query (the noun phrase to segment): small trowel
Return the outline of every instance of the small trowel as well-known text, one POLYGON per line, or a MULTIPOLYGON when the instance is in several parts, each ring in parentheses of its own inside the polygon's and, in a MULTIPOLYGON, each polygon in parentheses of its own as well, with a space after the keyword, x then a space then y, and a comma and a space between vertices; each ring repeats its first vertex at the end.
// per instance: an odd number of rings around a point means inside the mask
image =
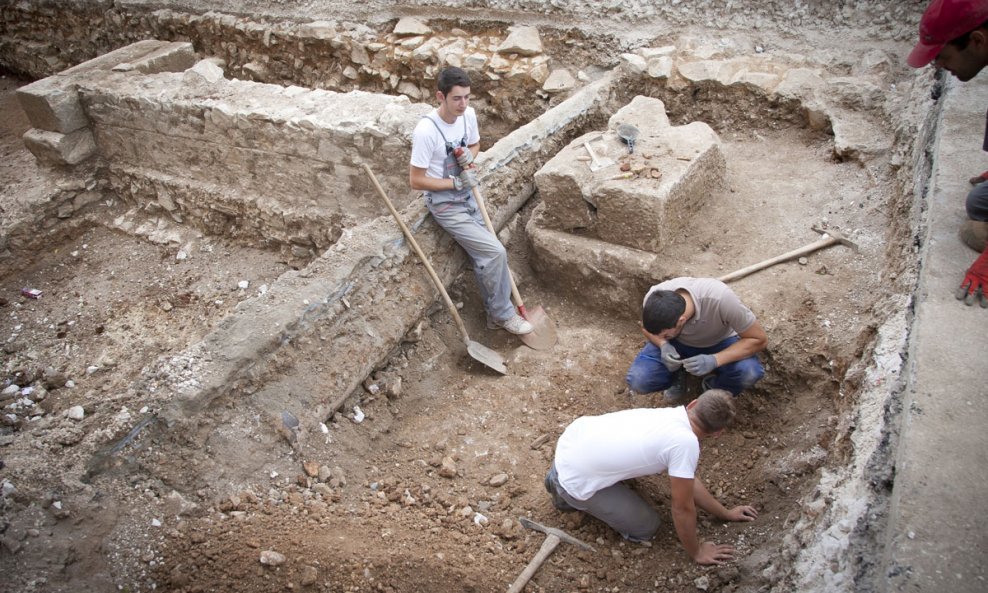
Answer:
POLYGON ((618 135, 628 146, 629 154, 634 152, 635 143, 639 134, 638 128, 630 124, 620 124, 617 128, 618 135))

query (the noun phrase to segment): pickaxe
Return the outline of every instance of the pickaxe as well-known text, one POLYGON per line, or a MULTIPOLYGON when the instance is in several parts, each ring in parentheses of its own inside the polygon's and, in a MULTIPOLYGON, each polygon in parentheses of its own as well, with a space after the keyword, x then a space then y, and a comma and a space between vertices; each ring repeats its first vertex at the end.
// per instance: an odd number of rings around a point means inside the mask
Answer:
POLYGON ((722 282, 727 282, 741 278, 760 270, 816 251, 839 243, 851 247, 854 251, 858 251, 858 246, 838 232, 831 229, 824 230, 815 226, 811 228, 816 232, 822 234, 823 238, 803 247, 746 267, 718 278, 722 282))
POLYGON ((547 527, 521 516, 518 521, 525 527, 546 533, 547 537, 537 553, 510 587, 507 593, 520 593, 524 587, 541 565, 561 542, 566 542, 577 546, 584 550, 595 551, 593 547, 567 534, 560 529, 547 527))

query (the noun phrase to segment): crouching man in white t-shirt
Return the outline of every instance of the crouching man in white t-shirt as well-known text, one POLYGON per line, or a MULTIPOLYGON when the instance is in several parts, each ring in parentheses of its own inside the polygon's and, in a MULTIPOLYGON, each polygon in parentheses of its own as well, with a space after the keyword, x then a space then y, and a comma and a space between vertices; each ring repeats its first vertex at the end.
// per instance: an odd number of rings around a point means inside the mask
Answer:
POLYGON ((686 406, 671 408, 643 408, 578 418, 566 428, 557 443, 554 462, 544 482, 557 509, 564 511, 581 510, 605 522, 629 540, 644 541, 652 539, 660 524, 659 516, 651 506, 622 481, 652 474, 668 473, 671 482, 672 516, 677 535, 689 555, 699 564, 721 564, 734 558, 733 546, 701 540, 697 532, 697 507, 725 521, 753 521, 758 513, 752 506, 742 505, 727 509, 710 494, 696 475, 701 439, 719 434, 735 418, 734 398, 730 392, 712 388, 686 406))

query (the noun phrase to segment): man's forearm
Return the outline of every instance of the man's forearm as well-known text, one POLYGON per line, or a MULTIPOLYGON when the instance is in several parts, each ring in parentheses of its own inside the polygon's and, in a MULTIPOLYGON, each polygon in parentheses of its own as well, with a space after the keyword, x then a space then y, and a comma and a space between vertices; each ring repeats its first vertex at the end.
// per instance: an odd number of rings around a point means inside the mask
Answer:
POLYGON ((691 509, 679 509, 674 506, 672 510, 672 517, 676 532, 679 539, 685 550, 692 559, 695 559, 699 551, 700 544, 696 527, 696 513, 695 508, 691 509))
POLYGON ((452 178, 438 178, 423 176, 413 180, 410 185, 412 189, 419 191, 442 191, 456 189, 452 178))
POLYGON ((695 504, 705 511, 720 519, 728 519, 727 510, 705 487, 699 478, 694 478, 694 500, 695 504))
POLYGON ((764 348, 764 342, 753 338, 741 338, 741 339, 722 351, 715 354, 718 367, 747 358, 756 354, 764 348))

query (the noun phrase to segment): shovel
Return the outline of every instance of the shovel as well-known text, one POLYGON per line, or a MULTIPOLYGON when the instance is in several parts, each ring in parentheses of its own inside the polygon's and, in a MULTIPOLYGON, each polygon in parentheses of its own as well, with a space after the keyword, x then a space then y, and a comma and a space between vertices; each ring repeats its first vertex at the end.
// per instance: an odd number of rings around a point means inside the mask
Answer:
POLYGON ((470 339, 465 326, 445 288, 408 228, 402 220, 368 165, 364 162, 363 167, 401 229, 404 235, 415 252, 426 268, 432 281, 440 292, 461 334, 470 356, 474 359, 488 367, 502 374, 508 374, 503 358, 496 352, 489 348, 470 339))
POLYGON ((628 146, 629 153, 633 153, 635 143, 639 134, 638 128, 630 124, 620 124, 617 128, 618 135, 628 146))
MULTIPOLYGON (((548 316, 541 306, 537 306, 530 311, 526 309, 513 277, 509 269, 509 277, 513 299, 521 316, 531 323, 534 329, 531 333, 518 335, 524 344, 535 350, 543 350, 548 349, 555 345, 558 339, 554 322, 548 316)), ((472 191, 487 227, 492 234, 496 234, 485 205, 485 203, 478 186, 475 186, 472 191)))

